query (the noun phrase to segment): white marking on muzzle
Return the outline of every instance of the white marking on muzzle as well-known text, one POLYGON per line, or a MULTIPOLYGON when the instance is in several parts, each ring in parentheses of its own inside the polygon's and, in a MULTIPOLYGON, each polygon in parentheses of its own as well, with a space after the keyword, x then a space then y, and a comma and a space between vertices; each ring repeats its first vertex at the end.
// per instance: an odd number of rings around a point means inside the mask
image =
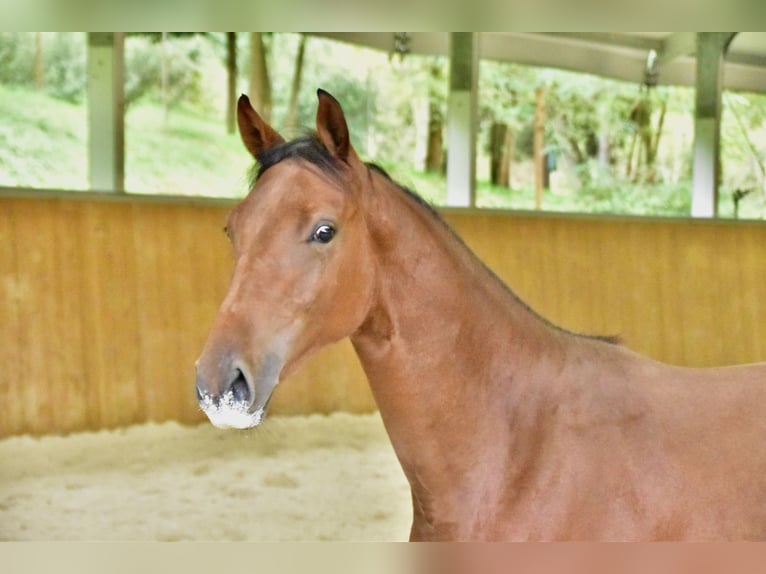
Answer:
POLYGON ((265 407, 258 408, 254 412, 250 412, 245 404, 235 401, 232 393, 229 392, 222 396, 216 405, 212 396, 208 394, 204 394, 199 402, 200 406, 214 426, 224 429, 230 428, 241 429, 245 429, 254 427, 260 424, 264 417, 265 413, 265 407))

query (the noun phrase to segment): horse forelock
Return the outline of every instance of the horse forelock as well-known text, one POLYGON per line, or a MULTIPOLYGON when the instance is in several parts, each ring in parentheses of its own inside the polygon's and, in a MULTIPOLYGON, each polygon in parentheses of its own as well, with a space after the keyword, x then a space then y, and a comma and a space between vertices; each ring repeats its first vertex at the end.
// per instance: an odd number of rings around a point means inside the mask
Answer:
POLYGON ((250 181, 250 188, 252 188, 261 176, 270 168, 287 159, 301 159, 317 167, 324 173, 334 178, 341 178, 341 163, 319 140, 314 132, 308 134, 284 143, 279 144, 263 151, 257 156, 255 165, 252 171, 250 181))

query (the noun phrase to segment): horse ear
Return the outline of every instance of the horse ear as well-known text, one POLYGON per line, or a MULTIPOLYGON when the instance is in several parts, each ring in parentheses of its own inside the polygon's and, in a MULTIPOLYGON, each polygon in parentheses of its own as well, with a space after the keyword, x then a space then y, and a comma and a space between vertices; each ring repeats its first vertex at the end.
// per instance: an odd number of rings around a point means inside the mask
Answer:
POLYGON ((238 100, 237 109, 237 117, 240 135, 246 147, 255 158, 262 152, 285 141, 270 125, 265 122, 253 108, 247 96, 242 94, 238 100))
POLYGON ((317 93, 319 102, 316 121, 317 134, 320 140, 330 153, 339 159, 346 161, 352 151, 347 123, 342 109, 338 101, 330 93, 318 88, 317 93))

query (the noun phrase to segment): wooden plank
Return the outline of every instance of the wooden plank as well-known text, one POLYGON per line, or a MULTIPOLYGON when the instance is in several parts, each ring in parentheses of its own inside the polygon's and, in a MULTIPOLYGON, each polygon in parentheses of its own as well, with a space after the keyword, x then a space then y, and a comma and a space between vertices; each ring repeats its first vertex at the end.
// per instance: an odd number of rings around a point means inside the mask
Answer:
POLYGON ((18 332, 20 353, 18 358, 21 368, 15 384, 19 385, 18 396, 28 429, 31 433, 40 433, 53 426, 52 413, 53 407, 50 386, 56 384, 55 339, 52 335, 55 313, 49 293, 53 271, 53 261, 51 247, 56 245, 56 239, 53 230, 53 206, 49 204, 35 203, 26 205, 15 214, 21 218, 16 222, 14 242, 17 249, 17 281, 20 286, 19 309, 21 316, 18 332))
POLYGON ((0 363, 3 367, 0 376, 0 403, 2 410, 0 417, 0 436, 23 433, 27 430, 21 398, 21 386, 24 382, 21 355, 21 343, 19 335, 22 321, 21 301, 30 286, 25 284, 19 273, 16 223, 19 219, 16 206, 11 204, 0 209, 0 333, 2 337, 0 344, 0 363))
POLYGON ((140 350, 139 378, 142 382, 141 391, 141 401, 145 406, 144 416, 149 420, 161 421, 178 416, 172 404, 177 398, 171 384, 178 373, 177 356, 173 334, 170 330, 175 299, 167 282, 169 275, 175 268, 168 251, 171 242, 168 236, 171 231, 166 221, 173 212, 142 205, 133 216, 134 250, 141 255, 137 262, 136 274, 140 304, 137 310, 141 337, 137 343, 140 350))
POLYGON ((47 297, 53 299, 54 313, 48 352, 51 356, 48 362, 56 368, 49 375, 51 382, 49 392, 55 406, 52 425, 63 432, 86 428, 88 419, 87 380, 88 367, 83 350, 88 343, 87 333, 83 329, 83 307, 90 303, 83 295, 83 275, 80 265, 83 244, 82 229, 82 211, 70 202, 57 201, 51 203, 52 212, 52 227, 56 241, 50 247, 53 260, 53 274, 50 279, 47 297))

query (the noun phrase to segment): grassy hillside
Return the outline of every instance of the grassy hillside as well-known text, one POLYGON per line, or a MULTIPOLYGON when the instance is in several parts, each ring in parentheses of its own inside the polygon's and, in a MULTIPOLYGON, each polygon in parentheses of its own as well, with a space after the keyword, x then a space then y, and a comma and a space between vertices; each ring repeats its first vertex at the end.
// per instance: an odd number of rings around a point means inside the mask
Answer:
POLYGON ((54 99, 44 94, 0 84, 0 184, 9 186, 78 189, 87 189, 87 123, 85 107, 75 105, 54 99))
MULTIPOLYGON (((160 106, 149 103, 140 103, 130 108, 126 115, 126 188, 127 192, 166 194, 218 196, 242 196, 246 190, 247 174, 251 161, 237 134, 227 134, 223 121, 203 117, 185 109, 174 109, 166 116, 160 106)), ((87 112, 84 104, 75 105, 32 91, 0 84, 0 184, 11 186, 83 190, 88 188, 87 163, 87 112)))
POLYGON ((224 197, 242 197, 247 191, 247 181, 252 159, 243 146, 239 134, 227 134, 224 121, 204 117, 184 109, 173 109, 166 115, 161 106, 148 103, 138 103, 126 113, 126 189, 131 192, 224 197))

